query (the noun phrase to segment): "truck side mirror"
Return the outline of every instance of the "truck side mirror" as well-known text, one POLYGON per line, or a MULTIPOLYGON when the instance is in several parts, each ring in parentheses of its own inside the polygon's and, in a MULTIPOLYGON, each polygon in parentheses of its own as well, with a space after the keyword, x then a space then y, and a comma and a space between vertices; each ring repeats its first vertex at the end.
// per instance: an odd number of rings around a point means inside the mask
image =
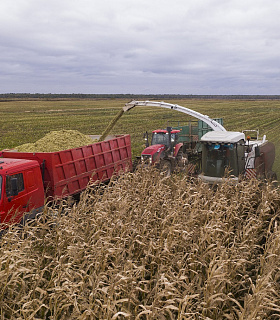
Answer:
POLYGON ((256 159, 258 157, 260 157, 260 150, 259 146, 256 146, 255 149, 255 155, 256 159))
POLYGON ((17 196, 19 192, 18 191, 18 187, 17 178, 11 178, 11 196, 17 196))

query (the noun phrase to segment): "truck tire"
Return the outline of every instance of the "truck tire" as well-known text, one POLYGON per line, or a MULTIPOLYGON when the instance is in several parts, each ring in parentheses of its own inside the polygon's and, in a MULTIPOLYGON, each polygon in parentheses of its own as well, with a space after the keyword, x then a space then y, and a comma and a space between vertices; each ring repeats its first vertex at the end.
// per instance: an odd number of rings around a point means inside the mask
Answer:
POLYGON ((172 172, 171 163, 169 160, 162 160, 160 166, 160 171, 165 175, 163 176, 168 177, 170 176, 172 172))

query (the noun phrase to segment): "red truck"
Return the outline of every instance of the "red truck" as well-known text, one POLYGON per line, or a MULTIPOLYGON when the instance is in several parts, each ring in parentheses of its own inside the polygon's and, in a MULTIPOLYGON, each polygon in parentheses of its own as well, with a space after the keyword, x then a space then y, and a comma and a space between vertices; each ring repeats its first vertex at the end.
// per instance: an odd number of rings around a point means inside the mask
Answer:
POLYGON ((43 153, 28 153, 9 151, 2 151, 2 158, 0 158, 0 217, 1 229, 5 228, 9 225, 20 222, 27 217, 32 218, 43 209, 45 203, 45 199, 50 200, 60 199, 79 194, 86 188, 89 182, 99 181, 102 182, 108 181, 113 175, 117 175, 124 171, 132 169, 131 142, 129 135, 119 135, 114 138, 107 140, 76 148, 57 152, 43 153))

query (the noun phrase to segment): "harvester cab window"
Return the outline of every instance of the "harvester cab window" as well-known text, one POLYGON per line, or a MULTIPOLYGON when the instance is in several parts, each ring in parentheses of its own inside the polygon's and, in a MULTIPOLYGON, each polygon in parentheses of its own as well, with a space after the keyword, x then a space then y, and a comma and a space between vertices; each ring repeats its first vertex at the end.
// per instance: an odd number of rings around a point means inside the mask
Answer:
POLYGON ((228 143, 229 144, 211 143, 204 143, 203 145, 202 168, 205 175, 215 177, 223 177, 227 168, 231 174, 238 176, 239 170, 237 161, 236 144, 228 143))
POLYGON ((6 193, 8 197, 12 195, 13 194, 13 190, 12 179, 16 179, 17 189, 18 193, 24 190, 24 185, 23 174, 21 173, 17 174, 15 174, 10 176, 6 176, 6 193))

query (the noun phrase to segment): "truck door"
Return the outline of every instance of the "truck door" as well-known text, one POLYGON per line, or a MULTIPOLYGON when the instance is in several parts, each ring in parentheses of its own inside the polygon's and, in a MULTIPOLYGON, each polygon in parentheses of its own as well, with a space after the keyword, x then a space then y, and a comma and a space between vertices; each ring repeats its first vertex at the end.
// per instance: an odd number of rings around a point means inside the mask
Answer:
POLYGON ((43 208, 44 204, 44 191, 42 178, 41 173, 39 166, 30 169, 24 172, 24 188, 25 188, 28 199, 28 211, 31 212, 35 210, 39 210, 43 208))
POLYGON ((6 224, 18 223, 22 219, 23 213, 28 211, 28 197, 25 186, 24 181, 23 173, 18 173, 11 175, 7 175, 5 181, 5 191, 3 199, 4 203, 4 209, 6 213, 6 217, 1 222, 6 224))

